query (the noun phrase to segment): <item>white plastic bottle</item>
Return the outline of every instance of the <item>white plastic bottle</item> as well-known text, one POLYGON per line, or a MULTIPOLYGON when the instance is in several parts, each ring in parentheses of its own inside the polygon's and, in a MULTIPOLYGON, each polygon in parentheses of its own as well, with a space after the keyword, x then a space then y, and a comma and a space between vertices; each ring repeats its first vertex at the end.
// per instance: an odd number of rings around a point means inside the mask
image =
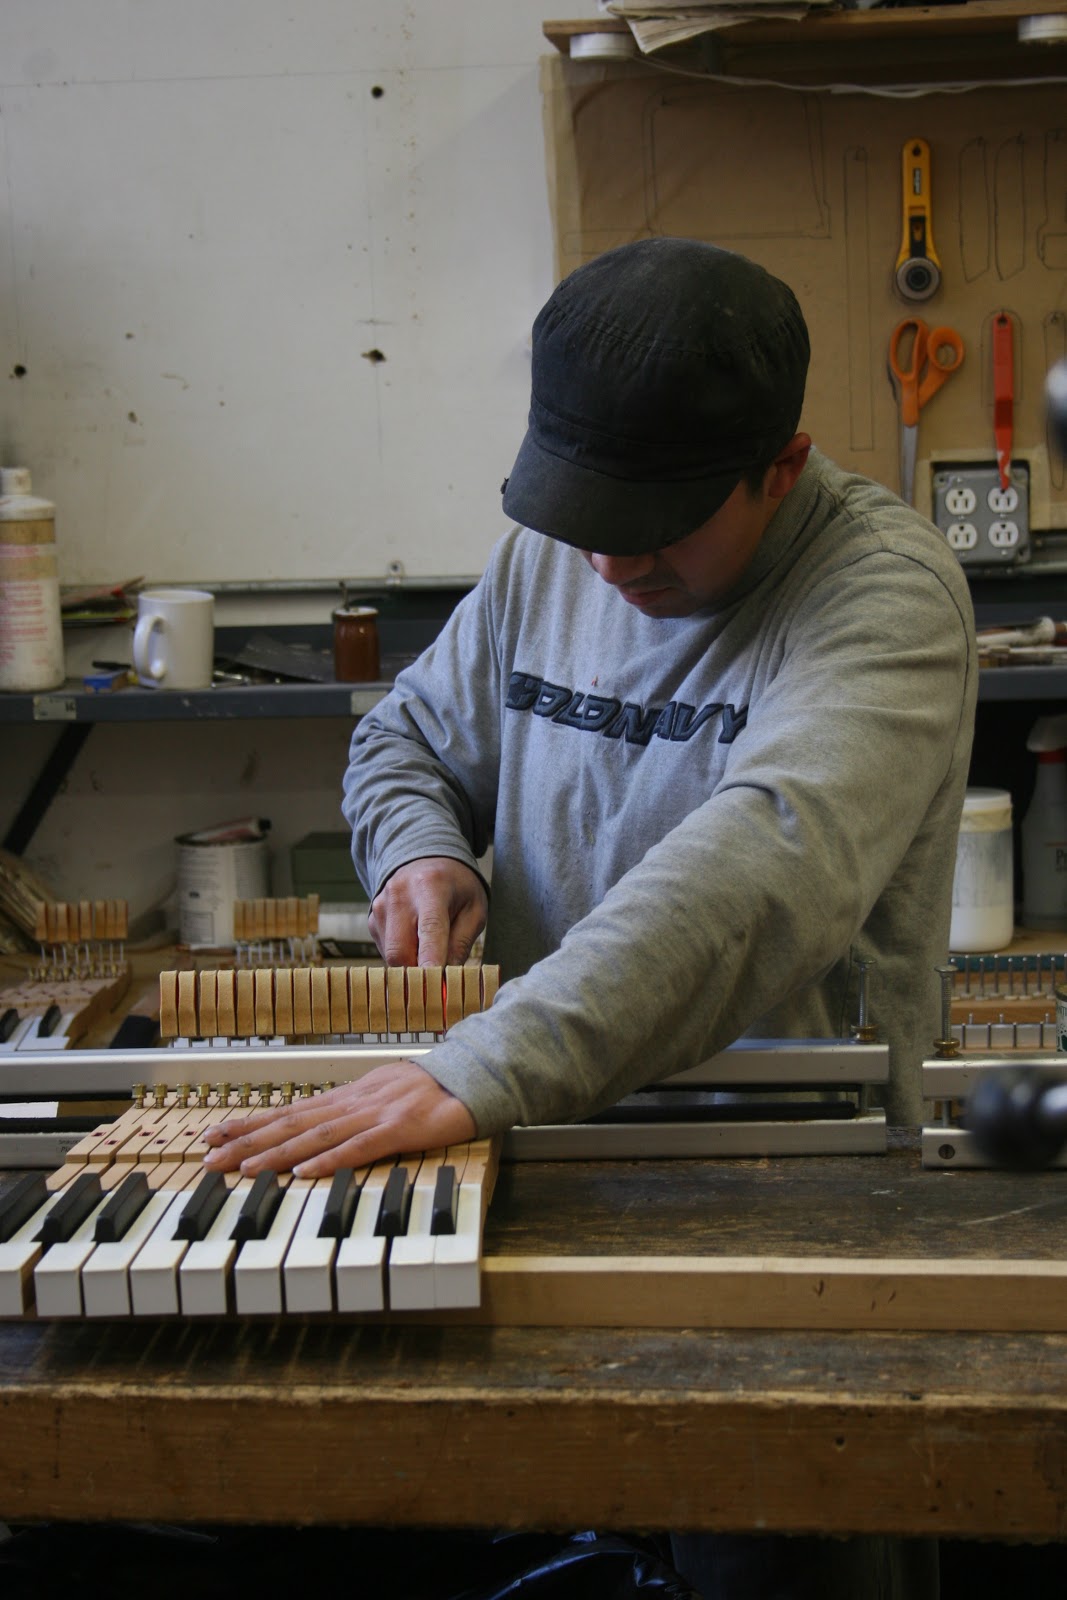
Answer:
POLYGON ((1038 929, 1067 929, 1067 715, 1037 719, 1027 741, 1027 748, 1037 754, 1034 792, 1021 827, 1023 863, 1023 925, 1038 929))
POLYGON ((0 691, 32 692, 57 688, 65 679, 54 505, 31 494, 31 474, 24 468, 1 468, 0 473, 0 691))
POLYGON ((1014 917, 1012 817, 1011 794, 1006 790, 990 788, 967 788, 962 810, 953 883, 950 934, 950 951, 980 953, 1003 950, 1012 940, 1014 917))

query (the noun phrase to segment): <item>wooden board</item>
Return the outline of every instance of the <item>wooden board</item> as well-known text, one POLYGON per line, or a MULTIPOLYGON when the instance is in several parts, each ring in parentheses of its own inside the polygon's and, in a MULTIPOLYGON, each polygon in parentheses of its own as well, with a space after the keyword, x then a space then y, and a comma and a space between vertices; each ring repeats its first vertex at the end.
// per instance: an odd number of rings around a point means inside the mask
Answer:
POLYGON ((925 1261, 873 1258, 850 1260, 816 1257, 645 1257, 533 1256, 491 1259, 483 1264, 483 1306, 468 1317, 501 1326, 799 1329, 924 1331, 945 1330, 1067 1332, 1067 1262, 1014 1262, 941 1258, 925 1261))
MULTIPOLYGON (((236 1323, 14 1323, 0 1327, 0 1520, 109 1519, 571 1529, 575 1526, 900 1533, 1042 1539, 1063 1537, 1067 1486, 1067 1334, 802 1330, 419 1326, 271 1319, 236 1323)), ((840 1264, 875 1255, 917 1263, 1066 1260, 1067 1182, 1063 1174, 923 1173, 914 1147, 880 1157, 677 1163, 615 1163, 503 1167, 487 1222, 487 1255, 560 1255, 569 1249, 620 1263, 643 1253, 731 1256, 829 1254, 840 1264)))

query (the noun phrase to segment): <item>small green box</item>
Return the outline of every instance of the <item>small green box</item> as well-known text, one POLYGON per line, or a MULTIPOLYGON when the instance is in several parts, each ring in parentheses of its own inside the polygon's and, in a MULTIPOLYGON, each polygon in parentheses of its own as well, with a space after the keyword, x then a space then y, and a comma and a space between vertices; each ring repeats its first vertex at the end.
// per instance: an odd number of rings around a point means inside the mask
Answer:
POLYGON ((294 896, 318 894, 323 904, 366 904, 367 897, 356 875, 351 856, 351 839, 348 832, 311 832, 291 847, 291 871, 294 896))

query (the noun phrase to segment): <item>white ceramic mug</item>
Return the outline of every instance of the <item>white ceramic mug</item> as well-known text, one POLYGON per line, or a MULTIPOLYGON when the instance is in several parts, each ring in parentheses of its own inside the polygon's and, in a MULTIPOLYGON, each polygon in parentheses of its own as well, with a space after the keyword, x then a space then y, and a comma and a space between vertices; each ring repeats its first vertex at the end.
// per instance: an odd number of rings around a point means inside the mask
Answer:
POLYGON ((143 591, 138 597, 138 616, 133 635, 133 664, 142 686, 184 690, 208 687, 212 684, 214 653, 214 596, 208 591, 179 588, 161 588, 143 591))

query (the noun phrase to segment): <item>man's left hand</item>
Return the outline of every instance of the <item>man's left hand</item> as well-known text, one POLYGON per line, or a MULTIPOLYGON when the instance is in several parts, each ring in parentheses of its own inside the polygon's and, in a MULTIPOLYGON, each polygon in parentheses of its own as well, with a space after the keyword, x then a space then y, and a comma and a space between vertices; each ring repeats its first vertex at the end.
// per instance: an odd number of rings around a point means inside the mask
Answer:
POLYGON ((475 1121, 466 1106, 413 1061, 399 1060, 381 1065, 355 1081, 285 1107, 272 1108, 213 1126, 204 1133, 205 1141, 214 1147, 204 1159, 208 1168, 253 1176, 263 1170, 292 1171, 299 1177, 326 1177, 341 1168, 364 1166, 391 1155, 441 1148, 477 1137, 475 1121))

